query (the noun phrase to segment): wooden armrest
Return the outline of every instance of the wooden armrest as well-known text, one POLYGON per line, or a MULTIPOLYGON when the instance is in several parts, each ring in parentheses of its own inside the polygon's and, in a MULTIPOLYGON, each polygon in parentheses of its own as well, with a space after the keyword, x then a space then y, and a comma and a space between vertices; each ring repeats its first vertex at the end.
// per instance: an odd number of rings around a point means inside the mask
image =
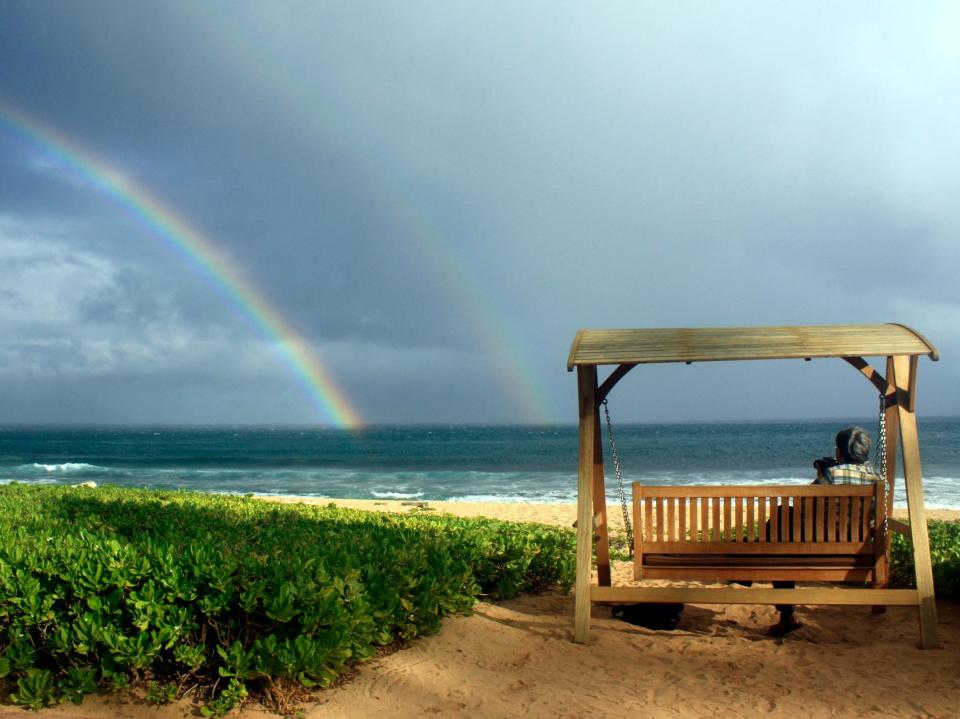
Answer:
POLYGON ((912 532, 909 524, 896 519, 890 518, 888 521, 888 528, 893 531, 898 533, 910 539, 912 538, 912 532))

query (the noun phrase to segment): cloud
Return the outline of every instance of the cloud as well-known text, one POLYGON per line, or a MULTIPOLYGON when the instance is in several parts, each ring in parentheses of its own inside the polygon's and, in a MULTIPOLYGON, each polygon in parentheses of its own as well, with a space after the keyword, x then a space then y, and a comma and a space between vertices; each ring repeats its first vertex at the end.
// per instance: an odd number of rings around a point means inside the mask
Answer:
POLYGON ((10 377, 103 376, 118 372, 151 373, 170 368, 198 338, 181 320, 171 295, 144 293, 151 285, 151 275, 136 265, 120 261, 82 246, 72 236, 71 228, 62 224, 30 222, 0 217, 0 273, 5 278, 0 294, 0 374, 10 377))
MULTIPOLYGON (((0 43, 11 71, 0 82, 0 89, 157 195, 217 243, 311 343, 369 420, 533 419, 516 397, 527 382, 556 419, 575 420, 574 384, 562 364, 579 327, 804 324, 901 321, 927 333, 945 354, 927 390, 937 412, 957 411, 947 357, 959 348, 953 275, 960 262, 960 178, 952 164, 960 151, 960 57, 950 34, 958 11, 950 5, 833 6, 825 22, 822 7, 801 3, 672 6, 642 2, 606 3, 602 12, 569 3, 406 4, 394 7, 360 1, 346 5, 241 2, 222 5, 133 3, 104 15, 81 5, 52 11, 24 5, 11 10, 0 43)), ((165 388, 211 383, 201 396, 219 413, 257 419, 257 392, 273 417, 303 417, 295 393, 277 398, 284 381, 270 349, 177 258, 112 202, 69 181, 48 157, 0 133, 1 210, 18 217, 49 216, 64 227, 18 243, 7 227, 2 258, 15 271, 1 311, 9 366, 57 377, 75 364, 87 373, 143 372, 165 388), (245 400, 231 405, 229 384, 246 380, 245 400)), ((804 398, 794 403, 786 370, 744 404, 732 393, 701 403, 700 394, 765 371, 754 365, 747 371, 708 367, 659 375, 655 416, 638 393, 620 415, 630 418, 845 414, 860 401, 837 392, 833 372, 811 368, 804 398), (697 399, 670 401, 696 386, 697 399)))
POLYGON ((4 276, 2 313, 0 319, 6 329, 20 330, 31 327, 68 327, 83 317, 83 307, 89 303, 106 301, 117 292, 117 268, 109 259, 71 247, 61 239, 67 229, 63 227, 31 228, 3 218, 0 222, 0 267, 4 276))
POLYGON ((128 327, 119 328, 117 314, 122 315, 125 300, 116 276, 117 268, 107 259, 74 249, 57 242, 24 241, 3 236, 0 240, 0 270, 5 278, 0 315, 0 372, 6 375, 45 376, 103 374, 113 372, 124 365, 147 364, 160 355, 159 349, 135 337, 124 338, 128 327), (110 317, 104 317, 100 307, 109 308, 110 317))

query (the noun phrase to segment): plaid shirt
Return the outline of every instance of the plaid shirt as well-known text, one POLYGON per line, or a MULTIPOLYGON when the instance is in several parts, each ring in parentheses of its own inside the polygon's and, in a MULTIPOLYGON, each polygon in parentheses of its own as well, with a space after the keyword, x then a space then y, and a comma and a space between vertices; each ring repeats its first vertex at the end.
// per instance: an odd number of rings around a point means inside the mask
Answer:
POLYGON ((861 484, 877 482, 881 479, 868 464, 840 464, 827 468, 814 480, 813 484, 861 484))

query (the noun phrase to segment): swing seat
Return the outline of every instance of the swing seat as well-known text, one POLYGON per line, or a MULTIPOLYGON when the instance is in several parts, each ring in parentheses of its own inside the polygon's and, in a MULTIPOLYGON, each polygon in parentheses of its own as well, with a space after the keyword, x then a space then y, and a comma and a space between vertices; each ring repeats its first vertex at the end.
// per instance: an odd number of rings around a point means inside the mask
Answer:
POLYGON ((832 557, 771 555, 749 556, 725 555, 696 555, 678 556, 646 554, 638 578, 655 578, 681 580, 696 579, 701 580, 802 581, 873 582, 875 578, 875 565, 873 557, 852 556, 832 557))
MULTIPOLYGON (((917 368, 921 355, 938 361, 938 350, 916 331, 900 324, 870 325, 606 329, 580 329, 575 336, 567 361, 567 371, 576 370, 579 414, 577 567, 574 642, 587 642, 592 603, 684 603, 885 605, 916 606, 923 649, 937 647, 936 608, 923 493, 916 413, 917 368), (769 360, 837 358, 855 368, 880 394, 880 443, 884 448, 877 456, 884 489, 893 490, 898 450, 902 450, 904 486, 908 500, 909 526, 891 520, 884 498, 860 487, 739 487, 739 494, 715 488, 676 487, 649 505, 634 504, 637 531, 635 573, 640 578, 659 572, 675 572, 686 578, 713 578, 817 579, 873 582, 874 588, 831 588, 649 587, 612 585, 600 412, 610 392, 632 369, 649 364, 769 360), (912 536, 916 589, 887 589, 887 529, 912 536), (863 357, 886 357, 886 378, 869 364, 863 357), (614 367, 601 383, 597 373, 600 366, 614 367), (595 553, 591 517, 595 517, 599 535, 595 553), (884 427, 900 442, 884 443, 884 427), (597 582, 593 583, 592 563, 595 556, 597 582)), ((628 534, 629 512, 612 435, 611 444, 628 534)))
POLYGON ((883 527, 875 527, 874 517, 886 515, 882 483, 841 485, 684 487, 646 486, 633 483, 635 579, 788 581, 881 582, 885 574, 885 540, 883 527))

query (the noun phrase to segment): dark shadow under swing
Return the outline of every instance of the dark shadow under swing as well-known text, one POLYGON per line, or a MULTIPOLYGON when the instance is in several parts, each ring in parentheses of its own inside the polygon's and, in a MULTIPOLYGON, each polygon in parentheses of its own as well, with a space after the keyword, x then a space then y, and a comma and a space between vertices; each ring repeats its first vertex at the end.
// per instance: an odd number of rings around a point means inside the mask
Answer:
MULTIPOLYGON (((579 462, 575 642, 586 642, 592 603, 690 603, 900 605, 917 606, 922 648, 937 647, 935 603, 923 495, 915 403, 918 357, 924 354, 937 361, 937 349, 915 331, 899 324, 878 325, 676 329, 579 330, 568 358, 568 370, 577 369, 579 405, 579 462), (633 485, 634 575, 637 579, 867 582, 874 588, 824 588, 772 589, 756 587, 611 586, 608 527, 601 441, 600 408, 615 385, 638 364, 653 363, 815 358, 841 358, 855 368, 880 391, 887 438, 880 462, 885 481, 871 485, 669 487, 633 485), (913 540, 916 589, 886 589, 889 536, 892 530, 906 535, 913 540), (910 525, 890 517, 898 444, 901 449, 910 525), (886 378, 864 360, 865 356, 886 357, 886 378), (598 384, 597 366, 614 365, 612 373, 598 384), (596 554, 597 584, 592 583, 591 562, 596 554)), ((626 498, 621 489, 627 525, 626 498)))

